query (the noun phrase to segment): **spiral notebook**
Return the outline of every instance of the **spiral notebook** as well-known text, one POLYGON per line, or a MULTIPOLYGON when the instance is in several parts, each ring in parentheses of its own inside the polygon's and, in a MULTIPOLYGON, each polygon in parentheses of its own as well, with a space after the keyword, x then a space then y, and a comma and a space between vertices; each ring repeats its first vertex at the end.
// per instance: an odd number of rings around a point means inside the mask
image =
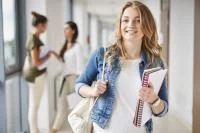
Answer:
MULTIPOLYGON (((167 72, 167 69, 163 69, 160 67, 155 67, 157 68, 148 69, 144 70, 142 78, 142 85, 143 87, 147 87, 149 83, 150 82, 151 82, 154 88, 154 91, 157 95, 160 89, 164 79, 167 72)), ((140 99, 139 98, 136 106, 136 110, 134 115, 134 119, 133 122, 134 126, 139 127, 144 126, 144 125, 152 116, 151 108, 149 104, 145 102, 144 102, 140 99)))

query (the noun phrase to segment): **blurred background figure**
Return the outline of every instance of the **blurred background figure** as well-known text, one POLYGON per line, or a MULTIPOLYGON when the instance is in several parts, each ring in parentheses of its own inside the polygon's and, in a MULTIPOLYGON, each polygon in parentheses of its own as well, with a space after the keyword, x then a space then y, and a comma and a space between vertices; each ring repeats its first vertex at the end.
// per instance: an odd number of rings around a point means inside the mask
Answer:
POLYGON ((46 68, 39 69, 39 67, 45 63, 53 52, 49 51, 47 54, 42 57, 40 57, 41 50, 40 48, 44 45, 42 41, 40 39, 40 34, 44 33, 47 27, 47 21, 48 21, 46 17, 35 12, 32 12, 32 23, 33 29, 28 38, 26 47, 27 51, 27 59, 25 63, 29 63, 29 64, 26 69, 25 67, 23 72, 25 80, 28 82, 29 90, 29 111, 28 116, 30 131, 32 133, 39 133, 39 131, 37 123, 38 114, 38 110, 40 103, 41 98, 44 90, 44 85, 46 77, 46 68))
POLYGON ((61 78, 58 79, 62 80, 61 82, 61 86, 60 86, 57 110, 57 112, 53 126, 51 133, 57 133, 58 131, 62 126, 64 122, 64 120, 66 124, 66 120, 69 109, 68 106, 68 102, 66 98, 66 96, 74 92, 74 84, 76 79, 81 72, 83 68, 84 64, 83 63, 83 51, 82 53, 81 45, 77 42, 78 32, 78 28, 75 22, 71 21, 68 21, 64 26, 64 30, 65 42, 58 56, 62 61, 63 62, 63 66, 61 72, 61 78))

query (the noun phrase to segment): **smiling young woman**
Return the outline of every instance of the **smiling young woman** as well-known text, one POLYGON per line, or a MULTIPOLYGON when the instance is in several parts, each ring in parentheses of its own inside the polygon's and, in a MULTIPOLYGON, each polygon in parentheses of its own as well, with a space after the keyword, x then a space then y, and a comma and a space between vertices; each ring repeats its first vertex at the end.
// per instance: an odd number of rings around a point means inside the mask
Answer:
POLYGON ((139 95, 141 100, 142 100, 150 105, 156 101, 159 101, 151 107, 150 111, 156 116, 164 116, 168 110, 168 97, 167 97, 165 81, 163 83, 158 94, 155 93, 152 84, 148 87, 141 87, 141 76, 145 69, 159 66, 164 68, 163 62, 160 54, 162 49, 158 43, 156 24, 152 14, 146 5, 137 1, 129 1, 124 4, 119 15, 116 27, 116 42, 111 46, 107 48, 105 53, 103 48, 97 49, 91 56, 84 71, 76 82, 76 88, 77 93, 84 97, 99 97, 92 109, 90 113, 90 119, 93 121, 94 133, 152 133, 152 119, 147 120, 146 123, 140 127, 133 127, 133 116, 134 114, 138 96, 139 95), (105 81, 101 81, 100 79, 102 72, 102 61, 104 53, 106 57, 105 74, 105 81), (92 86, 90 85, 97 79, 96 85, 92 86))

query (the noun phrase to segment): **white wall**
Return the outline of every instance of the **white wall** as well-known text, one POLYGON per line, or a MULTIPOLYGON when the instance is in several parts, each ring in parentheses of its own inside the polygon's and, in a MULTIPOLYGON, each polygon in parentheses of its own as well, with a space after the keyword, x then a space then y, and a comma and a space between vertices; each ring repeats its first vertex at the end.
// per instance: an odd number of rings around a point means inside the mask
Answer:
POLYGON ((99 37, 101 34, 99 32, 98 18, 99 17, 95 15, 91 15, 91 23, 90 28, 91 26, 90 30, 91 36, 91 51, 93 51, 98 48, 99 42, 99 37))
POLYGON ((80 44, 84 46, 86 42, 86 38, 88 33, 87 22, 87 15, 86 6, 84 1, 74 1, 73 17, 73 21, 76 22, 76 23, 78 27, 79 33, 78 40, 80 44))
POLYGON ((158 33, 160 30, 160 12, 161 14, 160 9, 160 4, 161 4, 160 0, 143 0, 144 4, 145 3, 152 13, 155 19, 157 26, 158 33))
POLYGON ((47 15, 49 20, 47 34, 47 43, 51 48, 52 49, 59 49, 64 43, 64 29, 63 31, 64 26, 66 19, 65 21, 66 16, 65 5, 65 0, 61 0, 57 1, 53 0, 46 0, 46 15, 47 15))
POLYGON ((177 117, 182 120, 185 125, 191 130, 192 126, 192 100, 193 94, 192 96, 193 90, 193 57, 194 35, 194 0, 189 1, 187 0, 173 0, 175 1, 171 1, 171 14, 170 21, 170 37, 169 70, 169 91, 170 109, 175 111, 176 113, 177 111, 177 117))
POLYGON ((98 47, 98 37, 100 34, 98 32, 98 16, 94 15, 96 14, 91 13, 90 28, 88 28, 88 12, 89 14, 88 7, 92 6, 90 4, 84 1, 76 0, 74 1, 73 18, 73 19, 77 24, 79 30, 79 34, 78 39, 79 43, 84 47, 86 47, 87 44, 86 39, 89 32, 91 36, 90 37, 91 50, 93 51, 94 50, 98 47), (90 29, 90 31, 87 30, 90 29))

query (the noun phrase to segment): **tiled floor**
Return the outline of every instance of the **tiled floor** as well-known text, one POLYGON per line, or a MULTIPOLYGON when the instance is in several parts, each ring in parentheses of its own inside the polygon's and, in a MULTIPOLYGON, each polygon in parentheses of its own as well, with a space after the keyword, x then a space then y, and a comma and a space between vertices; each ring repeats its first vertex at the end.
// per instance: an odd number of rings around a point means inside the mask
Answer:
MULTIPOLYGON (((191 126, 190 129, 184 125, 182 121, 178 119, 177 114, 172 110, 170 110, 167 115, 161 118, 156 118, 154 117, 153 119, 154 123, 153 128, 154 126, 154 132, 152 133, 192 133, 191 128, 192 130, 191 126)), ((69 101, 75 101, 70 105, 72 109, 80 100, 80 98, 75 95, 71 95, 68 100, 69 101)), ((72 133, 72 131, 69 126, 65 125, 67 126, 58 133, 72 133)))
POLYGON ((70 127, 68 126, 70 125, 65 125, 65 127, 62 127, 64 128, 60 130, 59 133, 72 133, 72 131, 70 127))
MULTIPOLYGON (((179 120, 177 118, 175 115, 175 114, 169 112, 165 117, 161 118, 154 118, 154 133, 192 133, 192 131, 191 131, 179 120)), ((66 128, 59 132, 60 133, 72 133, 72 132, 69 127, 67 128, 66 126, 66 128)))
POLYGON ((175 114, 169 112, 167 115, 162 118, 155 118, 153 119, 154 123, 154 133, 191 133, 193 132, 189 130, 192 130, 190 129, 184 125, 182 121, 177 118, 175 114))
POLYGON ((69 128, 65 128, 67 129, 64 129, 58 132, 61 133, 72 133, 72 132, 69 128))

